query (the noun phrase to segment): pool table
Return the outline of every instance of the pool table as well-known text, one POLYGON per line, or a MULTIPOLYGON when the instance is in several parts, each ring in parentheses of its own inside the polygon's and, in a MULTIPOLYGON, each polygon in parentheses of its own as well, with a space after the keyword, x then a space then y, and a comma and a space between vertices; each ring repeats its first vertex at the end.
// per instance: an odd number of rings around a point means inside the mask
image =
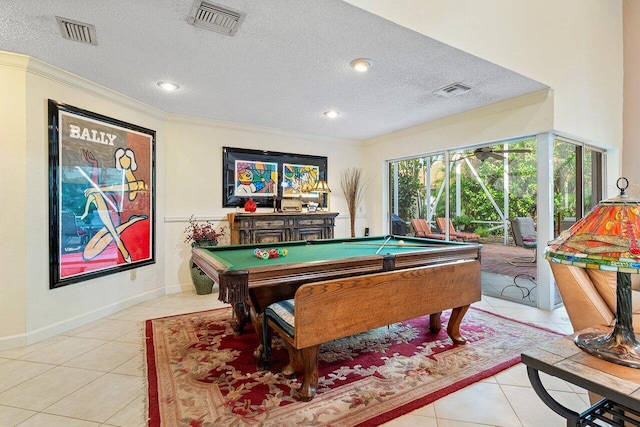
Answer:
MULTIPOLYGON (((192 248, 192 261, 219 285, 219 300, 234 305, 235 319, 234 330, 236 334, 241 334, 248 321, 252 322, 256 331, 261 331, 262 313, 269 304, 294 297, 296 289, 306 283, 415 267, 466 260, 476 260, 479 266, 481 245, 392 235, 342 239, 332 239, 309 241, 282 242, 274 244, 256 244, 217 246, 205 248, 192 248), (254 253, 255 248, 274 248, 287 249, 287 256, 268 259, 258 258, 254 253)), ((480 297, 480 268, 478 268, 478 277, 470 286, 477 287, 478 301, 480 297)))

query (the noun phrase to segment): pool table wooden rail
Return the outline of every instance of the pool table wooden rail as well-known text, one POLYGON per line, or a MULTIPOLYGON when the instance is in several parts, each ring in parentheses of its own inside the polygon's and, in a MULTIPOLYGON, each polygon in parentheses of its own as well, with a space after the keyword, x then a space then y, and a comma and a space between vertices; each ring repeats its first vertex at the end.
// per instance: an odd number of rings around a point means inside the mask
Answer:
MULTIPOLYGON (((471 303, 481 300, 481 267, 479 261, 467 259, 439 264, 428 265, 382 273, 343 278, 306 284, 298 288, 294 297, 294 335, 290 335, 273 319, 279 317, 268 310, 267 324, 281 335, 286 344, 289 356, 289 363, 281 373, 290 378, 303 373, 303 382, 300 392, 302 401, 311 400, 315 394, 318 382, 318 359, 319 347, 323 343, 391 324, 430 314, 430 332, 437 333, 441 327, 440 319, 442 310, 453 309, 447 327, 448 334, 456 344, 466 344, 466 339, 461 336, 459 328, 463 317, 471 303)), ((265 361, 268 366, 270 347, 270 330, 265 328, 265 361)))

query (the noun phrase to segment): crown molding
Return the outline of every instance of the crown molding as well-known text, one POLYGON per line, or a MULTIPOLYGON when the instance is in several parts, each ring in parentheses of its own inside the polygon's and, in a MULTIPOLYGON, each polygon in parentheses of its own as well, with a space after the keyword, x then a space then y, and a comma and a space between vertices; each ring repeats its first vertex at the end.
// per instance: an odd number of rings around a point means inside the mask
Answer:
POLYGON ((243 131, 250 131, 274 135, 321 142, 337 143, 342 145, 347 144, 362 146, 363 140, 330 137, 285 130, 235 122, 226 121, 167 113, 167 121, 183 124, 205 126, 213 126, 232 130, 243 131))
POLYGON ((157 119, 166 120, 166 113, 123 94, 107 88, 96 83, 29 56, 4 51, 0 51, 0 67, 14 69, 23 71, 27 74, 39 77, 100 98, 140 112, 152 116, 157 119))

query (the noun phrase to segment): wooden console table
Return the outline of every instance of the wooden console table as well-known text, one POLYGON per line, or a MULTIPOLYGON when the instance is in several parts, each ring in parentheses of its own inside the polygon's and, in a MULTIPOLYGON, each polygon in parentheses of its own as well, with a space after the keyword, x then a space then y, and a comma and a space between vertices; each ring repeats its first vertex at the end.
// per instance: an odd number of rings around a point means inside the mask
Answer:
POLYGON ((592 356, 578 348, 573 341, 575 336, 583 333, 607 330, 594 328, 584 330, 522 353, 522 361, 527 367, 528 375, 534 389, 543 402, 555 412, 567 419, 567 426, 601 425, 624 426, 640 426, 640 370, 615 364, 592 356), (539 371, 557 377, 602 396, 602 400, 581 413, 568 409, 553 399, 545 389, 540 380, 539 371), (606 424, 593 424, 597 419, 606 424))
POLYGON ((314 213, 280 213, 276 212, 268 213, 231 213, 227 214, 231 235, 231 244, 273 243, 287 241, 329 239, 334 238, 334 229, 336 213, 319 211, 314 213))

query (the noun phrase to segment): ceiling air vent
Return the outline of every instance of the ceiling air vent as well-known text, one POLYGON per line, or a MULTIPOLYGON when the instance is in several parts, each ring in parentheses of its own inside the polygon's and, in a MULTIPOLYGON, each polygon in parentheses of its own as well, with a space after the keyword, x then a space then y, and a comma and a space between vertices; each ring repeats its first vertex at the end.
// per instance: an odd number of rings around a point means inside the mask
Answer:
POLYGON ((96 31, 95 26, 88 24, 56 16, 56 20, 60 29, 63 38, 88 44, 97 45, 96 31))
POLYGON ((240 25, 246 14, 212 3, 199 0, 195 0, 188 21, 192 25, 231 36, 235 35, 240 25))
POLYGON ((437 90, 433 92, 439 96, 450 97, 456 96, 465 92, 469 91, 471 88, 463 84, 459 83, 454 83, 437 90))

